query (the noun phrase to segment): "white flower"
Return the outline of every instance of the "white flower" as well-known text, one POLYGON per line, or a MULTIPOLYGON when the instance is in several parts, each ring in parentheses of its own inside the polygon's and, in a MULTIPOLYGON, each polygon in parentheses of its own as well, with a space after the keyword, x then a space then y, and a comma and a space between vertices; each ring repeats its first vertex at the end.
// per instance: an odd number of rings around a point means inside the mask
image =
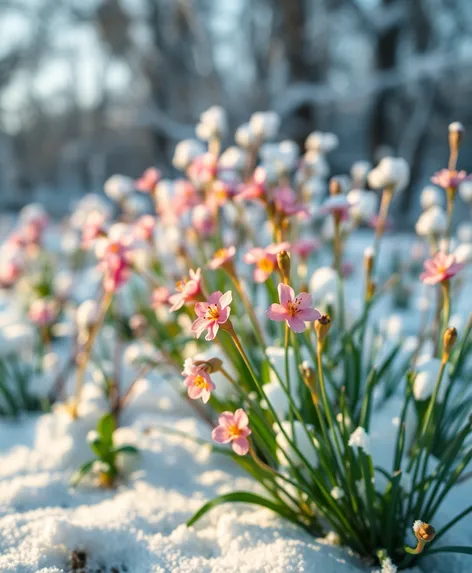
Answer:
POLYGON ((456 259, 456 262, 466 264, 472 262, 472 243, 465 243, 460 245, 455 249, 453 253, 456 259))
POLYGON ((257 138, 265 140, 273 139, 277 133, 280 125, 280 117, 276 112, 270 111, 264 112, 256 112, 250 117, 249 124, 250 130, 254 133, 257 138))
POLYGON ((72 290, 74 278, 72 272, 63 270, 65 271, 59 271, 55 276, 53 280, 53 289, 56 296, 62 299, 67 298, 72 290))
POLYGON ((102 216, 104 220, 108 220, 111 216, 112 210, 110 203, 106 201, 103 197, 94 193, 88 193, 79 200, 70 218, 71 225, 76 229, 80 230, 86 222, 91 213, 97 213, 102 216))
POLYGON ((90 430, 87 434, 87 442, 91 443, 98 439, 99 439, 99 435, 97 431, 95 430, 90 430))
POLYGON ((97 321, 99 312, 99 306, 97 302, 93 299, 89 299, 80 304, 77 308, 75 318, 77 326, 81 331, 86 330, 90 328, 97 321))
POLYGON ((235 146, 231 146, 224 151, 221 155, 219 159, 219 166, 224 169, 228 169, 232 170, 239 171, 243 170, 247 162, 247 152, 240 148, 235 146))
POLYGON ((435 205, 443 206, 444 192, 440 188, 432 185, 424 187, 421 193, 420 200, 421 207, 426 210, 435 205))
POLYGON ((266 143, 261 146, 260 153, 263 163, 273 164, 278 173, 288 171, 290 171, 295 168, 299 153, 299 149, 297 144, 290 140, 284 140, 278 144, 276 143, 266 143))
MULTIPOLYGON (((288 440, 282 432, 278 424, 274 424, 274 429, 276 432, 276 441, 278 446, 277 453, 277 457, 281 466, 286 466, 290 465, 287 455, 292 463, 298 466, 304 467, 306 465, 303 459, 297 453, 291 444, 293 440, 292 425, 289 421, 283 421, 281 424, 284 431, 290 440, 288 440)), ((293 424, 296 448, 312 467, 316 466, 318 460, 318 456, 315 448, 318 444, 314 437, 309 438, 302 423, 294 420, 293 424)), ((306 426, 309 434, 312 430, 312 427, 306 423, 306 426)))
POLYGON ((148 212, 149 206, 149 202, 148 197, 144 194, 140 194, 134 193, 129 196, 125 198, 123 202, 122 207, 125 212, 130 215, 137 216, 142 215, 148 212))
POLYGON ((324 180, 320 177, 316 176, 312 176, 302 183, 301 183, 300 187, 302 194, 310 198, 321 197, 319 196, 323 195, 326 189, 326 184, 324 180))
POLYGON ((382 189, 386 187, 392 187, 394 191, 400 191, 408 185, 410 173, 409 167, 406 161, 402 158, 384 157, 373 170, 370 171, 368 175, 368 184, 374 189, 382 189))
POLYGON ((104 462, 100 460, 96 460, 93 465, 93 470, 97 473, 108 473, 110 470, 110 465, 106 462, 104 462))
POLYGON ((460 122, 456 121, 451 123, 450 123, 448 127, 448 131, 451 133, 452 132, 459 132, 463 133, 465 130, 463 124, 460 122))
POLYGON ((337 486, 336 486, 331 490, 330 494, 333 499, 337 500, 341 499, 344 495, 344 492, 337 486))
POLYGON ((257 136, 253 129, 248 122, 238 127, 235 133, 235 140, 238 145, 246 149, 254 145, 257 141, 257 136))
POLYGON ((472 203, 472 180, 464 180, 459 186, 459 193, 464 202, 468 203, 472 203))
POLYGON ((107 196, 114 201, 119 202, 123 201, 127 197, 133 193, 135 189, 134 182, 132 178, 122 175, 117 174, 112 176, 105 182, 104 187, 104 191, 107 196))
POLYGON ((20 224, 24 224, 26 225, 32 223, 40 224, 43 228, 47 223, 49 218, 47 213, 44 207, 39 203, 30 203, 22 208, 19 212, 18 217, 20 224))
POLYGON ((457 236, 460 242, 465 243, 472 243, 472 223, 468 222, 464 222, 459 225, 457 229, 457 236))
POLYGON ((327 154, 337 148, 339 144, 339 140, 336 134, 327 132, 315 131, 310 134, 307 138, 305 144, 307 149, 319 152, 323 154, 327 154))
POLYGON ((159 354, 156 348, 149 342, 144 340, 140 340, 131 343, 126 349, 124 353, 124 359, 125 363, 130 365, 134 365, 139 362, 144 362, 148 361, 153 362, 157 362, 159 359, 159 354))
POLYGON ((325 179, 329 176, 330 168, 326 159, 324 155, 323 155, 317 151, 312 150, 308 150, 303 157, 303 165, 309 168, 312 175, 321 178, 325 179))
POLYGON ((361 186, 365 185, 367 178, 368 173, 372 168, 372 164, 368 161, 362 161, 362 160, 354 163, 351 168, 350 173, 352 179, 356 184, 361 186))
POLYGON ((172 160, 173 166, 182 171, 186 170, 192 161, 198 156, 205 153, 205 147, 200 141, 192 139, 187 139, 179 142, 176 146, 172 160))
POLYGON ((362 449, 366 454, 370 455, 370 438, 365 429, 359 426, 351 435, 347 444, 352 447, 357 447, 362 449))
POLYGON ((225 136, 228 128, 227 115, 225 110, 220 106, 212 106, 200 115, 200 122, 196 127, 196 133, 198 138, 202 140, 207 141, 215 137, 221 138, 225 136))
POLYGON ((446 232, 447 226, 447 217, 443 208, 437 205, 433 205, 423 212, 418 219, 415 228, 418 235, 424 237, 441 235, 446 232))
POLYGON ((352 189, 347 195, 347 199, 352 206, 350 210, 351 216, 358 222, 367 223, 376 215, 378 206, 378 199, 375 193, 361 189, 352 189))
MULTIPOLYGON (((427 356, 423 356, 417 361, 415 381, 414 379, 413 393, 416 400, 426 400, 432 395, 438 378, 441 366, 441 360, 438 358, 431 358, 427 356)), ((438 400, 441 401, 445 391, 449 383, 449 377, 446 369, 443 374, 438 400)))

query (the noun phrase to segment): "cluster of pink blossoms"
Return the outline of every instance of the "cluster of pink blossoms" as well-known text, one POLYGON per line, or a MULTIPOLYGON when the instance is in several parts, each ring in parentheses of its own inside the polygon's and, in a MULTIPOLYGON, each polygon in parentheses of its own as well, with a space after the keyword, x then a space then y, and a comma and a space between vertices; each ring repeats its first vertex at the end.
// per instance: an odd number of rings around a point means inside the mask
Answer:
POLYGON ((99 239, 96 244, 96 253, 99 260, 99 269, 103 274, 103 286, 105 291, 109 293, 113 293, 129 280, 131 275, 132 257, 132 249, 134 238, 129 234, 120 232, 122 231, 111 228, 108 237, 99 239))
POLYGON ((189 274, 189 279, 185 278, 176 284, 177 293, 174 294, 168 297, 168 300, 171 305, 170 311, 175 311, 183 307, 185 304, 197 301, 201 292, 201 269, 194 270, 190 269, 189 274))

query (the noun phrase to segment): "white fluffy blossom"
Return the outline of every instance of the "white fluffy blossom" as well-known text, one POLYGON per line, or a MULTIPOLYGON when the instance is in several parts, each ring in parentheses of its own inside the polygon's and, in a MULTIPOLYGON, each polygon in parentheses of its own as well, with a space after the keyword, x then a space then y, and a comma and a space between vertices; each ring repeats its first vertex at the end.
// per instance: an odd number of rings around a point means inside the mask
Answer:
POLYGON ((85 330, 91 327, 97 321, 99 312, 99 306, 97 302, 92 299, 88 299, 80 304, 77 309, 75 317, 77 326, 80 330, 85 330))
POLYGON ((95 440, 99 439, 99 435, 97 431, 95 430, 90 430, 87 434, 87 441, 90 443, 94 442, 95 440))
POLYGON ((420 201, 421 207, 425 210, 435 205, 443 206, 444 200, 444 192, 438 187, 431 185, 427 185, 429 186, 424 187, 421 193, 420 197, 420 201))
POLYGON ((198 156, 205 153, 205 147, 200 141, 192 139, 181 140, 176 146, 172 160, 173 166, 182 171, 186 170, 192 161, 198 156))
POLYGON ((370 454, 370 438, 364 428, 359 426, 350 436, 348 443, 349 446, 361 448, 366 454, 370 454))
POLYGON ((347 199, 351 205, 350 214, 358 223, 367 223, 376 215, 378 207, 378 199, 375 193, 361 189, 352 189, 347 195, 347 199))
POLYGON ((134 181, 129 177, 122 175, 117 174, 112 176, 105 182, 104 187, 104 191, 107 196, 114 201, 119 202, 123 201, 127 197, 133 193, 135 189, 134 181))
POLYGON ((464 222, 459 225, 457 229, 457 236, 460 242, 465 243, 472 243, 472 223, 468 222, 464 222))
POLYGON ((392 187, 394 191, 400 191, 408 185, 410 174, 410 170, 407 162, 403 158, 388 157, 384 157, 373 170, 370 171, 368 175, 368 182, 370 186, 375 189, 382 189, 386 187, 392 187))
POLYGON ((279 143, 266 143, 261 146, 260 153, 263 163, 273 164, 278 173, 288 171, 290 171, 295 168, 298 159, 299 151, 298 145, 294 142, 290 140, 285 140, 279 143))
POLYGON ((315 131, 310 134, 307 138, 305 144, 307 149, 319 152, 319 153, 326 154, 332 151, 338 147, 339 143, 339 139, 335 134, 328 132, 315 131))
MULTIPOLYGON (((416 368, 416 374, 413 389, 413 393, 416 400, 426 400, 432 395, 438 378, 441 366, 441 360, 438 358, 431 358, 427 356, 423 356, 418 360, 416 368)), ((439 401, 442 399, 445 389, 448 385, 449 381, 447 370, 445 370, 443 374, 442 380, 440 388, 439 401)))
POLYGON ((344 493, 338 486, 334 486, 336 487, 333 487, 330 493, 331 497, 333 497, 333 499, 337 500, 341 499, 344 495, 344 493))
POLYGON ((228 124, 226 111, 220 106, 212 106, 200 115, 200 122, 196 127, 196 133, 198 138, 205 141, 209 141, 211 139, 216 137, 221 138, 225 136, 228 129, 228 124))
POLYGON ((443 208, 437 205, 433 205, 421 214, 416 224, 415 229, 418 235, 424 237, 441 235, 446 232, 447 226, 447 217, 443 208))
POLYGON ((264 112, 256 112, 250 117, 249 126, 252 132, 258 139, 263 140, 273 139, 276 135, 279 129, 280 123, 280 117, 276 112, 270 111, 264 112))
POLYGON ((367 179, 368 172, 372 169, 372 164, 368 161, 362 160, 354 163, 351 167, 350 174, 352 179, 354 183, 360 186, 364 186, 367 179))
POLYGON ((459 186, 459 193, 464 202, 468 203, 472 203, 472 180, 464 180, 459 186))
POLYGON ((231 146, 226 149, 221 155, 219 159, 219 166, 224 169, 228 169, 232 170, 239 171, 243 170, 246 165, 247 161, 247 152, 244 150, 236 146, 231 146))
POLYGON ((452 132, 461 132, 461 133, 465 131, 464 127, 462 123, 458 121, 457 121, 450 123, 448 127, 448 131, 451 133, 452 132))

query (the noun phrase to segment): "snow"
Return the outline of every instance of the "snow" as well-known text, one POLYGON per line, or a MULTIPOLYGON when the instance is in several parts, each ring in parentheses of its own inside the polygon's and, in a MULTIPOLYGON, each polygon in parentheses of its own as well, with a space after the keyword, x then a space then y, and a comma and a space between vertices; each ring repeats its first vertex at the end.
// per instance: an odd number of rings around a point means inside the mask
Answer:
MULTIPOLYGON (((125 477, 115 490, 98 489, 90 476, 75 489, 70 487, 70 478, 79 465, 92 457, 87 442, 87 434, 94 429, 106 406, 92 380, 85 386, 78 420, 72 421, 65 411, 58 408, 51 413, 24 416, 16 422, 0 418, 0 571, 20 573, 59 573, 71 571, 71 556, 74 551, 84 551, 87 557, 87 572, 152 573, 169 572, 192 573, 370 573, 373 567, 361 561, 347 549, 336 546, 334 534, 324 539, 314 539, 297 527, 258 507, 236 504, 216 507, 189 530, 184 523, 206 501, 224 493, 243 489, 257 491, 259 487, 228 458, 212 452, 209 446, 197 444, 192 438, 197 437, 211 441, 211 427, 197 418, 178 392, 180 377, 168 380, 156 375, 138 381, 121 418, 122 426, 116 433, 116 442, 136 445, 140 453, 138 460, 126 455, 119 462, 125 477), (172 434, 176 429, 186 435, 188 439, 172 434)), ((402 401, 395 395, 375 415, 368 430, 374 465, 388 466, 392 459, 393 438, 396 434, 402 401)), ((437 554, 423 560, 411 573, 469 573, 472 568, 472 557, 456 554, 437 554)), ((472 497, 472 483, 469 479, 456 487, 449 495, 434 525, 438 528, 460 512, 472 497)), ((472 517, 468 516, 453 528, 440 542, 448 545, 472 545, 472 517)), ((416 331, 417 316, 408 311, 399 311, 398 318, 386 325, 391 337, 416 331)), ((0 300, 0 321, 3 335, 16 326, 21 333, 17 315, 6 300, 0 300)), ((361 285, 348 279, 348 287, 356 300, 361 285)), ((463 315, 471 307, 466 295, 457 305, 463 315)), ((54 349, 63 360, 64 344, 54 349)), ((366 244, 358 244, 355 248, 362 253, 366 244)), ((376 480, 376 487, 383 486, 380 474, 376 480)), ((129 363, 126 378, 133 379, 129 363)), ((385 253, 393 248, 385 243, 385 253)), ((411 530, 411 546, 416 541, 411 530)))

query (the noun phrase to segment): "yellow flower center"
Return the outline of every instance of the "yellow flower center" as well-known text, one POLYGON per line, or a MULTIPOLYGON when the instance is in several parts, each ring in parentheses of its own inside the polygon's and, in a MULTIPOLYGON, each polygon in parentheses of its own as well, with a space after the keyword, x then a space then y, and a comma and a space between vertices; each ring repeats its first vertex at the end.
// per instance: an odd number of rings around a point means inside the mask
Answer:
POLYGON ((199 388, 206 388, 208 387, 208 383, 206 379, 203 376, 199 375, 195 378, 194 382, 195 386, 196 386, 199 388))
POLYGON ((232 425, 228 427, 228 431, 229 435, 233 438, 237 438, 241 435, 241 431, 237 425, 235 424, 232 425))
POLYGON ((214 256, 215 259, 222 259, 226 257, 227 255, 227 249, 224 248, 217 250, 214 256))
POLYGON ((274 268, 274 264, 273 260, 267 257, 264 257, 259 260, 257 264, 258 268, 265 272, 272 272, 274 268))
POLYGON ((206 313, 206 318, 209 319, 218 319, 220 315, 220 313, 217 305, 215 304, 210 306, 209 307, 206 313))

